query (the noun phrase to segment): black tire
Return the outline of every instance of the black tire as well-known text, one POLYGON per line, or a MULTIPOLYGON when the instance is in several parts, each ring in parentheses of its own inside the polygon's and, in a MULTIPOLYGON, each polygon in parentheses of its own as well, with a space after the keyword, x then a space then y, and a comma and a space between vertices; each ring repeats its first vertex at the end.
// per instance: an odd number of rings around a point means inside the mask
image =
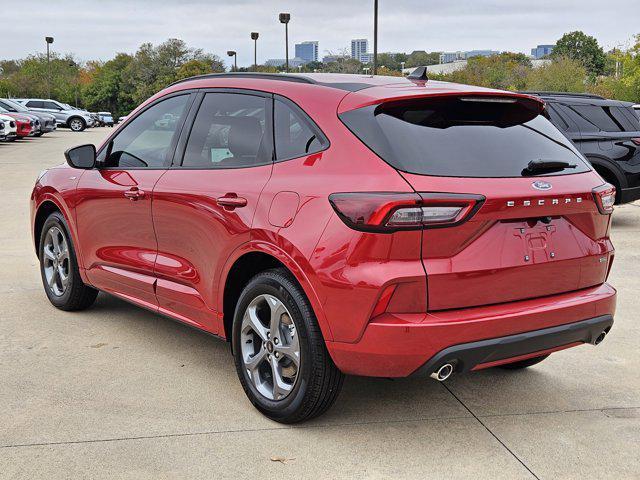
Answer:
POLYGON ((85 130, 86 128, 86 124, 85 120, 80 117, 70 117, 72 118, 68 119, 67 123, 70 129, 75 132, 80 132, 85 130))
POLYGON ((44 290, 49 300, 56 308, 67 311, 74 311, 86 309, 93 304, 98 294, 97 290, 84 284, 80 275, 75 250, 69 232, 67 223, 63 215, 58 212, 54 212, 45 220, 40 238, 38 253, 40 261, 40 269, 44 290), (67 272, 67 282, 64 291, 56 293, 49 284, 46 271, 45 248, 49 232, 56 232, 64 236, 68 251, 67 259, 60 263, 67 272))
POLYGON ((232 343, 237 373, 245 393, 254 406, 267 417, 280 423, 291 424, 307 420, 322 414, 335 402, 343 384, 344 376, 334 364, 328 352, 314 313, 304 292, 286 269, 278 268, 265 271, 253 277, 244 288, 237 303, 234 318, 232 337, 232 343), (241 333, 243 316, 250 303, 261 295, 270 295, 281 301, 291 315, 300 347, 300 363, 293 388, 287 396, 278 400, 272 400, 263 395, 256 389, 245 368, 241 348, 241 333))
POLYGON ((535 357, 519 361, 498 366, 498 368, 509 370, 514 370, 523 369, 537 364, 541 362, 546 359, 550 355, 541 355, 543 356, 535 357))

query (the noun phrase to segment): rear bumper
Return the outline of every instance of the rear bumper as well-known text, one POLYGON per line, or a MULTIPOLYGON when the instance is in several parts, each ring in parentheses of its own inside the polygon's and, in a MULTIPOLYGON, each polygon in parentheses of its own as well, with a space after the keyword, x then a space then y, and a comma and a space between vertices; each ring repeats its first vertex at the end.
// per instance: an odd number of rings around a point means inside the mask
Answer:
POLYGON ((326 342, 335 364, 345 373, 355 375, 390 377, 404 377, 446 362, 452 352, 464 352, 465 360, 459 360, 461 370, 466 371, 507 358, 521 357, 531 353, 558 349, 592 341, 591 336, 599 328, 599 332, 610 327, 615 310, 616 290, 606 283, 599 286, 563 294, 497 305, 419 314, 384 314, 371 321, 358 341, 354 343, 326 342))
POLYGON ((628 203, 640 199, 640 186, 637 187, 625 188, 621 190, 620 199, 620 203, 628 203))
POLYGON ((537 353, 544 354, 566 347, 586 343, 596 344, 602 340, 601 333, 608 333, 613 324, 613 317, 609 315, 604 315, 595 318, 548 328, 502 337, 461 344, 450 347, 436 354, 426 363, 416 371, 415 375, 430 375, 443 365, 448 363, 454 365, 455 373, 460 373, 508 362, 500 362, 509 359, 518 359, 537 353))

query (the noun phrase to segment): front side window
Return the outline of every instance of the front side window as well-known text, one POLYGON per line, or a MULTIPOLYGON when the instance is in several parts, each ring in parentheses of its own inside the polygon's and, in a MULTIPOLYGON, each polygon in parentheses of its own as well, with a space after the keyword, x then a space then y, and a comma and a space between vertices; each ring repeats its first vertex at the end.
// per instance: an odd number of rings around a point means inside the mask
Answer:
POLYGON ((45 101, 41 103, 43 104, 42 108, 57 110, 61 110, 63 108, 57 104, 53 102, 49 102, 45 101))
POLYGON ((158 168, 166 165, 177 130, 186 111, 189 95, 185 94, 169 98, 158 103, 149 108, 135 118, 119 132, 97 159, 106 167, 116 168, 158 168))
POLYGON ((204 98, 196 116, 185 150, 182 166, 192 168, 231 168, 248 167, 266 164, 272 162, 272 150, 271 131, 267 121, 268 99, 260 96, 231 93, 207 93, 204 98))
POLYGON ((282 160, 295 158, 318 152, 324 147, 325 143, 324 139, 318 129, 313 126, 304 113, 280 100, 276 100, 274 110, 274 120, 276 151, 277 160, 282 160))

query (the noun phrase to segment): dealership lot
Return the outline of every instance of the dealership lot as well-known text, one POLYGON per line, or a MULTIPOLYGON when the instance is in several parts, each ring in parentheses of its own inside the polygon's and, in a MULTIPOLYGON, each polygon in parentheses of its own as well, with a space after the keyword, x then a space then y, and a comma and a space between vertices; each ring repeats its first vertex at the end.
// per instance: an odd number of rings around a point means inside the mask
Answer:
POLYGON ((75 133, 65 130, 0 146, 0 236, 5 259, 0 279, 0 478, 240 478, 260 476, 338 478, 640 478, 640 360, 638 353, 640 294, 640 203, 621 206, 614 212, 612 237, 617 252, 610 280, 619 292, 616 325, 599 347, 584 346, 559 353, 529 371, 511 372, 492 370, 455 378, 442 385, 427 379, 396 380, 349 378, 337 403, 324 417, 291 428, 267 420, 249 404, 238 382, 226 343, 103 294, 94 307, 84 312, 68 313, 54 309, 43 294, 29 228, 28 197, 38 171, 63 161, 63 150, 79 143, 96 143, 113 130, 97 128, 75 133))

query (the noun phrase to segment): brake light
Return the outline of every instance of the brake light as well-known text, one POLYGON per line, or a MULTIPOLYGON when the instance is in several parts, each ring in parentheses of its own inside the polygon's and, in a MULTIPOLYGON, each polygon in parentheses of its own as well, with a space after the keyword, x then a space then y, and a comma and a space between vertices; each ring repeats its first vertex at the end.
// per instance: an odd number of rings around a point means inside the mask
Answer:
POLYGON ((601 214, 609 215, 613 212, 614 208, 615 199, 616 193, 615 187, 612 185, 607 183, 593 189, 593 193, 594 199, 601 214))
POLYGON ((408 230, 426 228, 448 227, 460 224, 469 219, 477 210, 484 200, 484 196, 476 195, 441 193, 405 193, 373 192, 371 193, 338 193, 330 195, 329 200, 335 211, 347 226, 360 231, 381 232, 388 233, 399 230, 408 230))
POLYGON ((640 138, 631 138, 631 141, 636 145, 640 146, 640 138))

